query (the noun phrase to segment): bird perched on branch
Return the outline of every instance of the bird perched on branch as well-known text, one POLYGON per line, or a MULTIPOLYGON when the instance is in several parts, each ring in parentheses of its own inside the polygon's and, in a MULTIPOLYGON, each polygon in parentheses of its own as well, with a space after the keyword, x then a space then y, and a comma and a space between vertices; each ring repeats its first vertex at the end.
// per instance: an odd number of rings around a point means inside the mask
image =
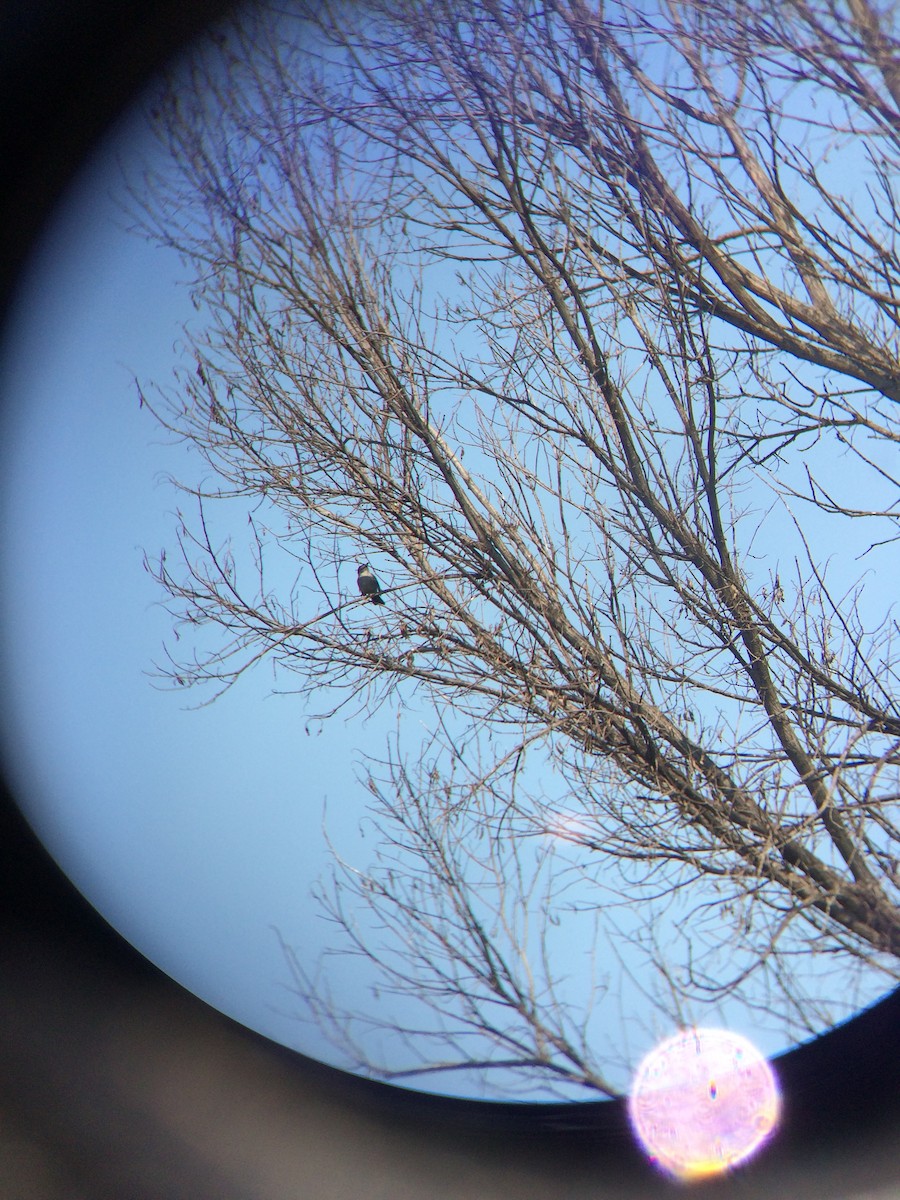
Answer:
POLYGON ((381 586, 377 578, 372 572, 368 563, 364 563, 358 567, 358 573, 357 578, 359 590, 362 595, 368 598, 371 603, 381 605, 385 603, 381 596, 381 586))

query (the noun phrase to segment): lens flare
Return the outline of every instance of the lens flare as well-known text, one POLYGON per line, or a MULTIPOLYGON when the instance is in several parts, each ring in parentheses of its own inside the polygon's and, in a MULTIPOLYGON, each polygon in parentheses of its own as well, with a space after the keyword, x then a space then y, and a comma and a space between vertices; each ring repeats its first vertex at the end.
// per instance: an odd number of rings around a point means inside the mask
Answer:
POLYGON ((645 1057, 636 1072, 629 1101, 630 1118, 637 1137, 653 1162, 662 1170, 682 1180, 689 1181, 719 1174, 750 1157, 773 1133, 780 1114, 780 1096, 774 1073, 765 1059, 746 1038, 722 1029, 686 1029, 662 1042, 645 1057))

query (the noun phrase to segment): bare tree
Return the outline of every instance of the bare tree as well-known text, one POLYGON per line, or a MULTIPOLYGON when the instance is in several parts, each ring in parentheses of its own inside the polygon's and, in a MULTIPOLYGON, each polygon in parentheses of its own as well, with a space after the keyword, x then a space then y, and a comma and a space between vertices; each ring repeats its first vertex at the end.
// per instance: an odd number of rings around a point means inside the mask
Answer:
MULTIPOLYGON (((397 749, 370 780, 382 857, 365 872, 341 865, 324 900, 348 937, 394 987, 441 1015, 421 1036, 442 1047, 431 1066, 491 1063, 604 1091, 616 1089, 592 1055, 583 1017, 560 994, 552 931, 574 871, 598 914, 628 903, 624 935, 656 966, 659 1004, 733 995, 786 1011, 797 1029, 816 1030, 829 1018, 796 970, 811 954, 889 987, 899 959, 897 780, 900 720, 890 579, 898 540, 898 412, 900 49, 889 15, 860 0, 587 3, 583 0, 378 0, 246 15, 180 74, 154 113, 178 169, 157 179, 143 219, 195 266, 197 304, 209 319, 177 388, 143 399, 211 465, 214 485, 187 489, 199 506, 179 531, 183 563, 156 568, 178 617, 222 633, 211 652, 170 668, 177 681, 228 686, 261 657, 275 660, 311 704, 327 695, 328 714, 418 703, 431 715, 431 750, 397 749), (247 542, 219 543, 207 517, 212 496, 252 502, 247 542), (348 900, 368 905, 396 940, 383 955, 349 910, 348 900), (382 582, 383 608, 356 593, 354 563, 369 561, 382 582), (680 953, 661 943, 658 918, 674 902, 680 953)), ((312 977, 295 961, 300 985, 316 1003, 312 977)))

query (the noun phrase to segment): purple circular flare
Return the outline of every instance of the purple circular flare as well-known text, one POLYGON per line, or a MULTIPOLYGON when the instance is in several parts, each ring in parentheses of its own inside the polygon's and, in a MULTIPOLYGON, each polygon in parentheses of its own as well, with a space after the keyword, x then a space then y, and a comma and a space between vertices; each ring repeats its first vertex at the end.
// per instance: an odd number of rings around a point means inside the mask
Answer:
POLYGON ((773 1132, 780 1114, 780 1097, 775 1076, 768 1062, 745 1037, 721 1029, 686 1029, 658 1044, 643 1060, 635 1075, 628 1109, 636 1135, 650 1157, 663 1170, 685 1181, 718 1174, 750 1157, 773 1132))

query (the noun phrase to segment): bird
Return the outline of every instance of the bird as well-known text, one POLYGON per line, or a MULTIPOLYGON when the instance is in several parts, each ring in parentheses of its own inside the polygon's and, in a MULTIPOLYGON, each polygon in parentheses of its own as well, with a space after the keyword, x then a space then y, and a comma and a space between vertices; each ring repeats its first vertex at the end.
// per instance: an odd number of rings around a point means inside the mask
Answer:
POLYGON ((360 593, 369 599, 370 603, 381 605, 385 603, 381 595, 381 584, 372 572, 368 563, 364 563, 358 567, 357 581, 360 593))

